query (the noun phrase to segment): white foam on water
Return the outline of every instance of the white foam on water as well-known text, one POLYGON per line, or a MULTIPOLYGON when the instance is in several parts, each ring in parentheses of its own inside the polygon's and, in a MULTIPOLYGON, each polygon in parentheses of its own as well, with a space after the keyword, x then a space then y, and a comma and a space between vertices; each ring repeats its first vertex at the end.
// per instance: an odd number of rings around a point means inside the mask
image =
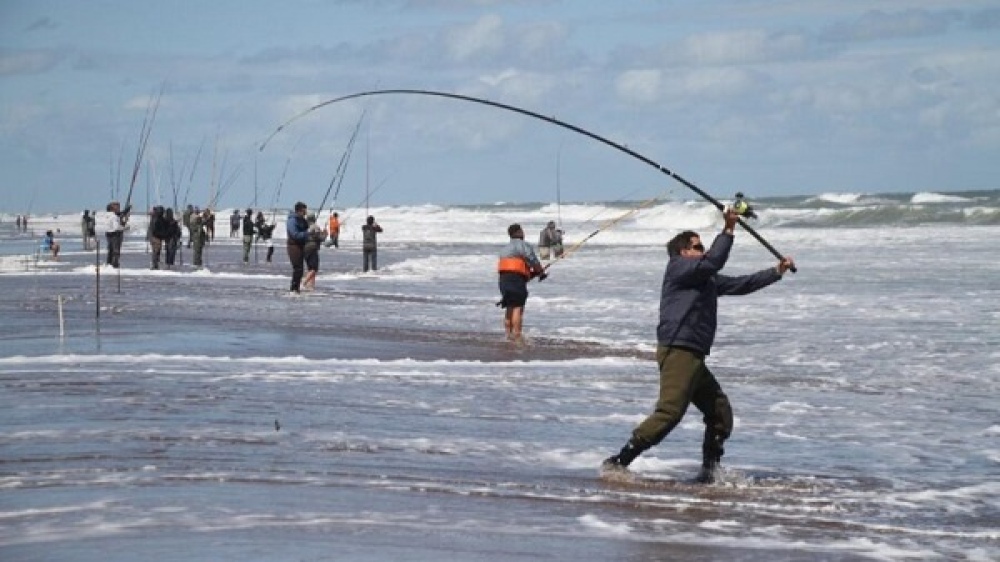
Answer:
POLYGON ((604 535, 619 536, 628 536, 632 534, 633 530, 628 524, 622 523, 617 523, 605 521, 596 515, 592 514, 584 514, 577 519, 587 532, 592 532, 604 535))

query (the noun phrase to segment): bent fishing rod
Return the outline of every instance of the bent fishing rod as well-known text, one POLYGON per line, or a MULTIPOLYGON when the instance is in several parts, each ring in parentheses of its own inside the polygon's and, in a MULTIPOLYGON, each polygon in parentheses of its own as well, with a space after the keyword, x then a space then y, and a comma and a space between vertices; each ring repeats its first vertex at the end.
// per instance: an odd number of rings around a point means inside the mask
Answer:
MULTIPOLYGON (((655 168, 685 186, 721 211, 725 211, 725 205, 694 184, 668 168, 629 148, 578 126, 522 108, 482 98, 439 91, 416 89, 379 89, 350 94, 325 101, 315 105, 296 115, 281 125, 261 144, 260 151, 264 150, 272 138, 294 122, 312 112, 332 104, 358 98, 382 95, 396 95, 400 94, 438 97, 458 100, 481 104, 517 113, 544 121, 572 131, 590 138, 613 148, 655 168)), ((739 225, 759 242, 777 259, 784 260, 784 256, 740 217, 738 221, 739 225)), ((797 272, 794 266, 790 271, 797 272)))

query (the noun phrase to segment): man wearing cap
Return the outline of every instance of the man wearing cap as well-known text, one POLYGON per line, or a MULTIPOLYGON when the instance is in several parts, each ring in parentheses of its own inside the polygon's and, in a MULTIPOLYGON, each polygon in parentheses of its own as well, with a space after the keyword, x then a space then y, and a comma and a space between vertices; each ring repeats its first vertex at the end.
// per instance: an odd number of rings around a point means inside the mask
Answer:
POLYGON ((547 276, 532 247, 524 241, 524 232, 520 225, 515 223, 508 227, 509 242, 500 253, 498 262, 499 286, 502 300, 496 304, 505 309, 504 324, 507 339, 514 342, 522 342, 523 311, 528 295, 527 284, 529 280, 536 277, 543 281, 547 276))

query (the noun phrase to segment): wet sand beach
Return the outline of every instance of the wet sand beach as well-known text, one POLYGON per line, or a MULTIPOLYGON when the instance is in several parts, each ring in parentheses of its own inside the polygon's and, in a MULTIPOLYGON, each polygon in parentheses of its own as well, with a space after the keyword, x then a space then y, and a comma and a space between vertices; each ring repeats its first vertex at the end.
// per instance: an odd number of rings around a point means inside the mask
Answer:
MULTIPOLYGON (((690 482, 697 471, 700 417, 692 412, 665 447, 636 463, 637 482, 599 479, 597 466, 626 439, 628 429, 652 404, 656 369, 649 349, 593 343, 585 338, 533 335, 523 348, 503 341, 492 279, 430 283, 391 266, 418 255, 472 253, 468 247, 390 247, 380 254, 387 271, 367 277, 358 273, 359 255, 326 251, 318 292, 288 297, 288 264, 279 246, 273 264, 240 265, 237 245, 221 242, 210 248, 208 272, 150 272, 141 244, 126 251, 118 289, 118 272, 102 268, 99 318, 91 255, 67 252, 60 261, 0 275, 0 402, 5 428, 0 441, 0 558, 12 560, 767 560, 860 560, 993 555, 997 546, 993 484, 961 477, 933 491, 913 480, 899 481, 819 442, 785 450, 754 419, 782 413, 770 405, 774 387, 784 387, 788 404, 805 381, 780 372, 754 375, 732 364, 726 371, 740 410, 742 428, 723 482, 707 487, 690 482), (922 494, 967 495, 955 508, 930 509, 922 494), (66 336, 58 335, 58 296, 62 296, 66 336)), ((835 399, 828 420, 843 419, 835 399)))

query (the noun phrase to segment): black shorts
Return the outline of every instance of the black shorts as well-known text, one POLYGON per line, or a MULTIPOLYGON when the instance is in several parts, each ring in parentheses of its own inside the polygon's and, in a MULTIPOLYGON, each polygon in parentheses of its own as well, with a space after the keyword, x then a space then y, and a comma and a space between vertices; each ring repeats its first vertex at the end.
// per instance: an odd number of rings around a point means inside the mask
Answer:
POLYGON ((305 254, 304 259, 305 266, 307 270, 312 271, 318 271, 319 265, 319 255, 318 251, 312 251, 305 254))
POLYGON ((499 304, 502 308, 515 307, 524 307, 528 298, 527 281, 523 276, 513 273, 501 273, 499 276, 499 281, 498 285, 501 293, 501 300, 499 304))

